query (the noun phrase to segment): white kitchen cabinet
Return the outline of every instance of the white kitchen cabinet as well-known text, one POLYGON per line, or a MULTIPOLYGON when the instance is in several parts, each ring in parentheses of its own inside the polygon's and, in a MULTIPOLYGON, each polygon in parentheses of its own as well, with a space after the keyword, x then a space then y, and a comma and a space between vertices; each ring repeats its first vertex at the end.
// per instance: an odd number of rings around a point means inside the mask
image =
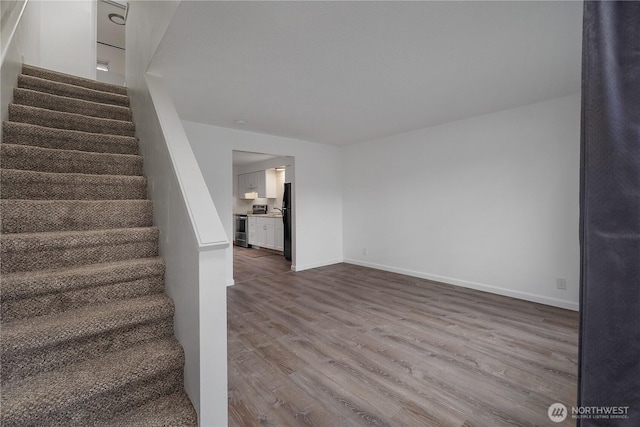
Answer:
POLYGON ((266 247, 270 249, 275 249, 275 245, 274 224, 273 218, 269 218, 272 219, 266 225, 266 247))
POLYGON ((247 182, 247 175, 249 174, 239 174, 238 177, 238 197, 242 199, 244 198, 244 193, 248 192, 247 182))
POLYGON ((284 226, 282 218, 274 218, 275 222, 274 227, 274 232, 275 238, 274 245, 274 249, 280 251, 284 251, 284 226))
POLYGON ((258 245, 258 239, 257 232, 258 228, 257 223, 257 217, 251 217, 251 215, 248 219, 248 244, 251 245, 258 245))
POLYGON ((267 169, 260 176, 264 178, 264 181, 259 181, 259 189, 259 194, 265 194, 259 197, 276 198, 277 194, 276 183, 276 173, 275 169, 267 169), (260 193, 261 189, 263 193, 260 193), (260 186, 264 185, 264 187, 260 186))
POLYGON ((249 193, 258 192, 257 183, 257 175, 254 173, 250 173, 246 174, 238 174, 238 197, 241 199, 245 199, 245 193, 249 193))
POLYGON ((270 218, 262 217, 257 217, 257 245, 261 247, 268 248, 269 246, 267 238, 267 222, 269 222, 270 218))
POLYGON ((275 245, 274 226, 274 218, 264 217, 258 217, 257 226, 257 236, 258 246, 270 249, 274 249, 275 245))
POLYGON ((241 199, 245 199, 245 193, 257 193, 257 197, 262 198, 276 198, 276 178, 275 169, 270 169, 244 174, 238 174, 238 197, 241 199))
POLYGON ((281 251, 284 250, 284 229, 281 217, 255 217, 250 216, 248 226, 249 233, 248 242, 250 245, 254 245, 263 248, 273 249, 281 251))
POLYGON ((261 173, 262 172, 255 172, 247 174, 246 183, 248 189, 255 191, 256 191, 260 188, 259 180, 261 173))

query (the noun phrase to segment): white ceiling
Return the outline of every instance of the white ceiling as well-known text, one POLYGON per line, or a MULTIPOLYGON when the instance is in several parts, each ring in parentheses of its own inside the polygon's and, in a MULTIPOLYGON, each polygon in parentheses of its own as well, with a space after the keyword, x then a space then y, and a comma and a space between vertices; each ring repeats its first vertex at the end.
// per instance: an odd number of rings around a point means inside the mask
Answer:
POLYGON ((249 152, 237 151, 233 151, 232 156, 233 161, 231 162, 235 166, 242 166, 251 164, 263 161, 272 159, 281 156, 274 155, 257 153, 249 152))
POLYGON ((337 145, 359 142, 575 93, 580 90, 580 69, 582 2, 270 2, 182 2, 150 68, 165 76, 180 115, 187 120, 337 145), (247 124, 235 125, 235 120, 245 120, 247 124))
POLYGON ((109 20, 108 16, 110 13, 114 13, 123 16, 125 15, 125 10, 112 4, 102 1, 97 1, 97 39, 98 43, 102 43, 125 50, 125 25, 118 25, 109 20))

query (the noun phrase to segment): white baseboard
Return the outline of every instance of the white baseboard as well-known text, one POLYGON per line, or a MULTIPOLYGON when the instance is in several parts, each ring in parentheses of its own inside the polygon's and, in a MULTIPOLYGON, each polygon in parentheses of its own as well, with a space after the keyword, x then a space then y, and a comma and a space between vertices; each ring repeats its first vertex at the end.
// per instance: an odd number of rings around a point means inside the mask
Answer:
POLYGON ((415 271, 352 259, 344 259, 343 262, 362 266, 430 280, 496 294, 552 306, 575 311, 579 311, 579 304, 575 302, 548 297, 494 286, 480 283, 415 271))

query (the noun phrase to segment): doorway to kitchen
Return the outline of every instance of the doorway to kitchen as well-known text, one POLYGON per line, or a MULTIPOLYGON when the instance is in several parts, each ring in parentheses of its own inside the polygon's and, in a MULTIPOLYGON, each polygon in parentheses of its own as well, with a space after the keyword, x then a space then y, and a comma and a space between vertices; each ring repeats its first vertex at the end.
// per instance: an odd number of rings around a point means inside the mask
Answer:
POLYGON ((235 283, 290 271, 292 262, 295 266, 295 198, 294 157, 274 154, 239 151, 233 151, 232 181, 233 185, 232 197, 234 233, 233 246, 233 277, 235 283))

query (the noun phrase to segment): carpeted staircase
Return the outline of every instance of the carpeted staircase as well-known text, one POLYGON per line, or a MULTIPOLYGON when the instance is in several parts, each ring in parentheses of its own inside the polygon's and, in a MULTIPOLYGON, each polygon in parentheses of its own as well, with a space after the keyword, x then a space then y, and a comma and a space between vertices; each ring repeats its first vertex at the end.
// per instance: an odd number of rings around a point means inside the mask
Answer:
POLYGON ((146 199, 146 180, 142 175, 142 162, 125 88, 24 65, 14 93, 14 103, 9 106, 9 121, 3 123, 3 142, 0 146, 1 208, 1 417, 1 426, 197 426, 196 414, 183 388, 184 353, 173 335, 174 302, 164 293, 164 261, 158 257, 158 229, 152 226, 152 202, 146 199))

